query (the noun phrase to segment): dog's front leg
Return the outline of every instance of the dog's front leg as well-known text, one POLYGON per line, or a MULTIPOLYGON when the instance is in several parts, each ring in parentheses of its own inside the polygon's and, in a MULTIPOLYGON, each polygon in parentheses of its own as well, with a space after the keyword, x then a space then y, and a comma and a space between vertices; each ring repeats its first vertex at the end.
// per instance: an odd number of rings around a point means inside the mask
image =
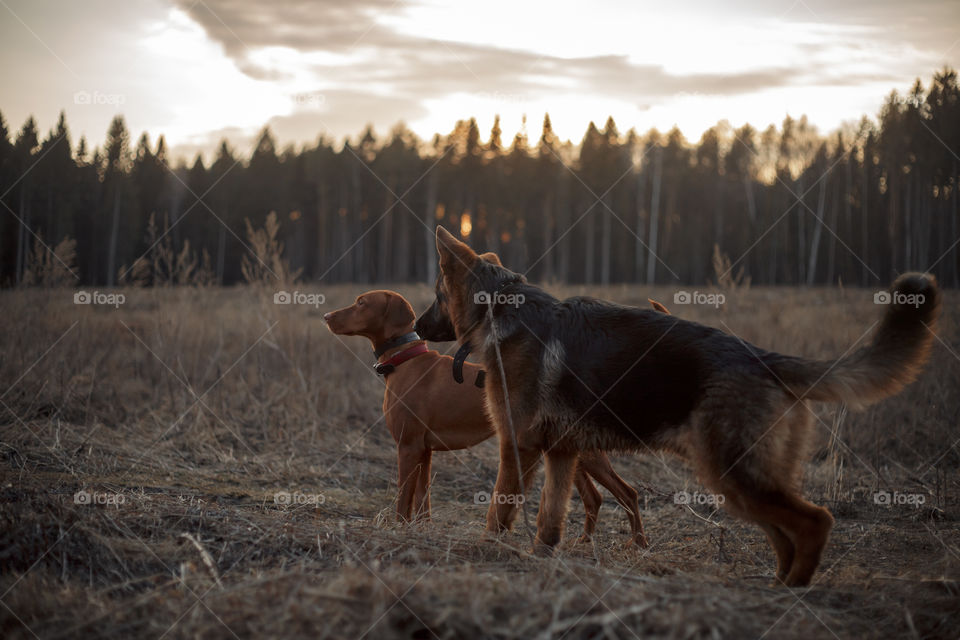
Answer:
POLYGON ((397 521, 406 522, 411 520, 414 497, 418 482, 421 461, 423 454, 422 448, 401 445, 398 450, 398 493, 396 509, 397 513, 397 521))
POLYGON ((500 444, 500 460, 497 480, 487 515, 487 532, 498 533, 511 529, 517 514, 518 508, 525 499, 525 493, 531 485, 540 460, 540 450, 519 448, 520 465, 523 470, 523 490, 521 490, 521 481, 519 469, 517 465, 517 452, 509 436, 503 436, 499 438, 500 444))
POLYGON ((552 555, 553 550, 562 538, 565 523, 570 501, 578 456, 577 452, 561 452, 553 450, 545 454, 545 481, 537 521, 537 532, 534 551, 539 555, 552 555))
POLYGON ((414 502, 415 510, 414 515, 414 519, 418 521, 423 520, 430 520, 431 515, 430 498, 430 482, 432 453, 432 449, 427 448, 423 451, 418 468, 418 472, 414 502))

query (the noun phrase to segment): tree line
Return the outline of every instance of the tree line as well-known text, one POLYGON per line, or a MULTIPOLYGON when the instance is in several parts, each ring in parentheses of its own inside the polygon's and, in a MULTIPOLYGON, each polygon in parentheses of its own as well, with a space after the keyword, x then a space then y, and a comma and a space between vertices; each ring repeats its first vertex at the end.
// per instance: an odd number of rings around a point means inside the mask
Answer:
POLYGON ((113 285, 135 281, 160 249, 205 273, 206 282, 229 284, 244 280, 244 259, 251 260, 255 232, 271 214, 290 269, 307 281, 340 282, 432 281, 436 274, 433 229, 439 222, 465 237, 476 249, 500 253, 505 264, 536 281, 599 284, 620 282, 701 284, 720 277, 740 277, 764 285, 838 283, 876 287, 903 270, 931 269, 946 286, 958 286, 960 225, 957 188, 960 145, 960 91, 955 70, 947 68, 935 74, 928 88, 918 79, 907 94, 889 93, 876 120, 864 116, 857 124, 823 136, 802 116, 762 130, 720 122, 692 144, 677 130, 621 133, 611 116, 601 128, 591 122, 579 144, 559 141, 545 115, 538 139, 529 140, 524 129, 506 144, 497 118, 489 134, 483 137, 474 119, 459 121, 451 132, 423 142, 401 123, 380 141, 370 128, 339 146, 322 135, 313 146, 279 148, 269 128, 262 130, 248 158, 223 141, 209 167, 199 154, 192 163, 171 162, 162 135, 154 146, 146 132, 134 143, 121 115, 112 120, 104 145, 92 148, 83 137, 73 146, 65 116, 42 138, 33 116, 12 136, 0 114, 0 282, 4 287, 37 283, 37 270, 69 266, 68 285, 113 285))

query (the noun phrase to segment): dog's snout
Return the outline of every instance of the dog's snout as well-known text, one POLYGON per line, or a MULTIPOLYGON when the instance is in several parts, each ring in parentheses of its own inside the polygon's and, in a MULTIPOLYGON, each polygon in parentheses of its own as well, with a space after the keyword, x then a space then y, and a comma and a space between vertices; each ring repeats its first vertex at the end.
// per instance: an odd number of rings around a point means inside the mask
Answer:
POLYGON ((330 318, 333 316, 334 312, 328 312, 323 315, 323 318, 325 322, 329 322, 330 318))

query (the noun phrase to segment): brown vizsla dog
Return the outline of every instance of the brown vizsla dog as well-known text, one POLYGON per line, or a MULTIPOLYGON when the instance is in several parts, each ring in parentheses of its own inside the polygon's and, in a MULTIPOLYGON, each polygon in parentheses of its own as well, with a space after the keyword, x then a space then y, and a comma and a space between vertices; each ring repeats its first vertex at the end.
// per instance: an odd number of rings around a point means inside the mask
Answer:
MULTIPOLYGON (((427 349, 426 343, 412 332, 416 317, 410 304, 399 293, 377 289, 360 295, 353 305, 325 314, 324 318, 330 331, 339 335, 360 335, 370 340, 378 357, 377 372, 384 376, 386 385, 383 407, 386 424, 398 447, 398 495, 396 508, 398 520, 429 519, 431 461, 433 452, 465 449, 488 439, 495 433, 485 411, 483 390, 473 383, 482 369, 473 363, 464 363, 464 384, 458 384, 452 377, 452 358, 427 349)), ((581 453, 576 474, 576 485, 586 512, 584 531, 578 542, 588 542, 595 529, 602 498, 591 478, 609 490, 626 512, 631 528, 629 543, 647 547, 638 505, 638 492, 624 481, 613 469, 605 452, 581 453)))

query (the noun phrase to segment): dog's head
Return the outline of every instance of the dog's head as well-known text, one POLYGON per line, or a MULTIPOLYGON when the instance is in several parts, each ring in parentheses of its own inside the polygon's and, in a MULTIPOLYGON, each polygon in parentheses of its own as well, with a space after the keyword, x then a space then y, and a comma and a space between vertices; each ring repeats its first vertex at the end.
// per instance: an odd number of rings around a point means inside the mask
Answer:
POLYGON ((395 292, 386 290, 367 291, 358 296, 354 304, 325 314, 324 318, 330 331, 340 335, 358 335, 366 337, 375 345, 410 331, 415 317, 412 307, 403 296, 395 292))
POLYGON ((415 329, 422 338, 432 341, 444 341, 461 340, 482 322, 487 307, 483 300, 483 294, 491 295, 503 281, 525 281, 522 276, 503 267, 497 255, 493 253, 476 254, 469 246, 455 238, 442 227, 438 225, 436 236, 440 270, 436 285, 436 297, 432 305, 417 320, 415 329))
POLYGON ((438 276, 435 287, 435 298, 430 307, 417 318, 414 329, 421 338, 434 342, 442 342, 455 341, 457 337, 449 315, 446 309, 446 298, 441 289, 441 282, 442 276, 438 276))

